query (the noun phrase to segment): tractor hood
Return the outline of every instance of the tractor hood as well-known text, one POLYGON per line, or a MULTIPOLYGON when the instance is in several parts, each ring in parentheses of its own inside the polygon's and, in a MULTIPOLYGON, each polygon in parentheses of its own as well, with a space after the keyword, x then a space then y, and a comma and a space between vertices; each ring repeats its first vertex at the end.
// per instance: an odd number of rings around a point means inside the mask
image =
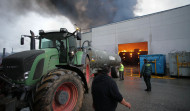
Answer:
POLYGON ((17 80, 24 79, 24 73, 28 71, 30 71, 31 68, 33 63, 37 56, 45 52, 46 51, 40 50, 28 50, 30 51, 25 51, 13 54, 3 59, 2 63, 3 69, 4 73, 5 71, 6 76, 13 80, 17 80))

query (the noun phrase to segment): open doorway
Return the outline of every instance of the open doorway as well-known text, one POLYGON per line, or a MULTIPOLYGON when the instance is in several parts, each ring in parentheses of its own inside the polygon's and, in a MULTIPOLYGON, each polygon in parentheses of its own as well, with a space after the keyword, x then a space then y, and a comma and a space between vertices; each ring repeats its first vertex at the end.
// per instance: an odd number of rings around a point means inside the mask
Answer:
POLYGON ((132 43, 122 44, 118 44, 118 49, 119 53, 118 51, 120 58, 121 56, 122 63, 126 66, 138 66, 139 64, 139 55, 147 55, 148 53, 148 42, 139 42, 137 43, 132 43))

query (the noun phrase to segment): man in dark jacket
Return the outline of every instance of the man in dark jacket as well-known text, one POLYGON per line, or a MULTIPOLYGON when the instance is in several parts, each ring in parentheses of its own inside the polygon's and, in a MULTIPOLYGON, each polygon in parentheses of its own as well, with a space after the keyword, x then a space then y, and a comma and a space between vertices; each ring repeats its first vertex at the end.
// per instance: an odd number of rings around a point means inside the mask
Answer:
POLYGON ((146 91, 151 91, 151 85, 150 80, 152 72, 152 65, 149 63, 148 63, 147 59, 144 59, 144 63, 140 74, 140 79, 143 75, 144 79, 145 83, 146 83, 147 89, 144 90, 146 91))
POLYGON ((109 71, 107 70, 109 69, 102 69, 104 70, 99 70, 97 74, 96 73, 92 84, 92 90, 93 104, 95 111, 115 111, 116 108, 118 103, 119 102, 129 108, 131 108, 131 107, 130 103, 126 102, 124 98, 122 96, 119 91, 116 83, 111 77, 107 75, 109 71))

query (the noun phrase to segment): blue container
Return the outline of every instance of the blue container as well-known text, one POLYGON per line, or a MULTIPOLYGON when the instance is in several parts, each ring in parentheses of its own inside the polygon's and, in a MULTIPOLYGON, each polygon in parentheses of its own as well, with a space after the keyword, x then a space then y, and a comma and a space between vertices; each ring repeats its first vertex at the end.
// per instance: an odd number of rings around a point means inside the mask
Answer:
POLYGON ((152 73, 156 74, 157 72, 157 74, 162 75, 166 74, 165 73, 166 62, 165 55, 161 54, 154 54, 152 55, 140 55, 140 72, 142 69, 142 67, 144 63, 144 59, 147 59, 149 63, 150 62, 152 65, 152 73), (155 71, 155 64, 156 66, 156 73, 155 71))

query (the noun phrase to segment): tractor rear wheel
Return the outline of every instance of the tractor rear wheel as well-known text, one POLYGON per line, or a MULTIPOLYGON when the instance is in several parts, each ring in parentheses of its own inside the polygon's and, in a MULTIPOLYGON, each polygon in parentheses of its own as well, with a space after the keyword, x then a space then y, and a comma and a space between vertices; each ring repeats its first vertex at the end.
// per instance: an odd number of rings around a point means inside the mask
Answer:
POLYGON ((84 94, 84 89, 82 81, 81 81, 79 76, 75 72, 68 70, 60 70, 50 73, 44 77, 43 78, 41 81, 40 85, 37 86, 36 93, 34 101, 34 111, 79 111, 82 105, 83 98, 84 94))

